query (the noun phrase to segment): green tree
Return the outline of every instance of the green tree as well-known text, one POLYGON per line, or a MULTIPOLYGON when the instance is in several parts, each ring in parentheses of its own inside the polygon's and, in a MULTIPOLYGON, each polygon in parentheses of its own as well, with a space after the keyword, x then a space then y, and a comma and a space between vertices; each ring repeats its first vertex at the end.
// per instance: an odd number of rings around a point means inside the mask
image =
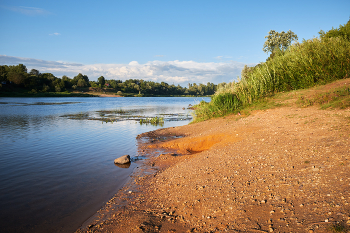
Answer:
POLYGON ((25 81, 28 75, 27 73, 27 69, 25 65, 21 64, 20 64, 16 66, 9 66, 8 69, 9 70, 7 76, 8 81, 12 82, 18 85, 24 85, 25 83, 25 81))
POLYGON ((0 66, 0 82, 6 82, 7 80, 7 72, 8 68, 5 64, 4 66, 0 66))
POLYGON ((282 31, 281 33, 277 32, 273 30, 270 30, 269 33, 270 34, 264 37, 267 38, 267 39, 264 44, 263 51, 267 53, 269 52, 274 53, 275 49, 276 50, 284 51, 285 50, 291 45, 292 41, 297 41, 298 39, 297 35, 293 32, 290 30, 287 32, 282 31))
POLYGON ((88 85, 84 79, 79 79, 76 86, 81 87, 86 87, 88 85))
POLYGON ((346 23, 348 24, 340 25, 338 29, 335 29, 333 28, 326 33, 322 30, 319 33, 319 34, 321 38, 322 39, 336 37, 341 37, 349 41, 350 41, 350 20, 346 23))
POLYGON ((67 90, 67 88, 71 88, 72 86, 71 79, 65 75, 63 75, 62 77, 62 81, 64 84, 64 86, 67 90))
POLYGON ((77 86, 80 87, 85 87, 89 86, 89 81, 88 76, 84 75, 83 76, 80 72, 77 76, 75 76, 71 82, 72 84, 77 86), (83 81, 80 81, 81 80, 83 81))
POLYGON ((30 69, 32 70, 28 73, 32 76, 40 76, 40 72, 39 71, 35 69, 30 69))
POLYGON ((105 84, 105 78, 102 76, 98 78, 98 82, 101 86, 102 88, 105 84))

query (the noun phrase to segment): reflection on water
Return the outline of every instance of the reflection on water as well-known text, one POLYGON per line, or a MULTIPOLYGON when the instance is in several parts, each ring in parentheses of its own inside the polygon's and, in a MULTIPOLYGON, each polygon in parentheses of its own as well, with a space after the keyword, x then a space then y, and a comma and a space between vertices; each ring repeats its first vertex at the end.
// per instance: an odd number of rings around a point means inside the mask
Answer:
MULTIPOLYGON (((136 136, 141 133, 161 127, 148 124, 140 125, 137 120, 131 120, 137 115, 144 117, 154 117, 160 114, 168 114, 169 118, 175 115, 190 115, 190 110, 182 108, 200 101, 193 98, 0 98, 0 154, 0 224, 3 232, 72 232, 85 220, 93 214, 122 186, 138 163, 138 153, 136 145, 136 136), (104 118, 124 112, 130 112, 129 119, 106 124, 99 121, 82 119, 74 120, 59 116, 84 114, 104 118), (114 165, 114 159, 129 153, 134 162, 123 168, 114 165)), ((169 127, 187 124, 189 119, 181 121, 164 121, 164 127, 169 127)))
POLYGON ((117 167, 122 168, 129 168, 131 164, 132 163, 128 163, 126 164, 115 164, 117 167))

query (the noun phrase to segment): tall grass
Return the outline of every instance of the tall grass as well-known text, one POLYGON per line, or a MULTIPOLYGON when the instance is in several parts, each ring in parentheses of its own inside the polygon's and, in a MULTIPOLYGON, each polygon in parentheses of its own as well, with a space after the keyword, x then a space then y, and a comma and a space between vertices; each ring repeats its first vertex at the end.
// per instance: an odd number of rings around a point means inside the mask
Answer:
POLYGON ((205 120, 214 117, 221 116, 238 111, 265 97, 271 96, 279 92, 308 88, 317 85, 325 84, 343 78, 350 77, 350 42, 342 38, 331 38, 321 39, 315 38, 310 40, 305 40, 301 43, 297 43, 289 47, 286 51, 277 53, 275 56, 264 63, 260 63, 252 69, 239 81, 230 83, 223 87, 219 88, 213 97, 211 103, 201 103, 196 110, 196 121, 205 120))

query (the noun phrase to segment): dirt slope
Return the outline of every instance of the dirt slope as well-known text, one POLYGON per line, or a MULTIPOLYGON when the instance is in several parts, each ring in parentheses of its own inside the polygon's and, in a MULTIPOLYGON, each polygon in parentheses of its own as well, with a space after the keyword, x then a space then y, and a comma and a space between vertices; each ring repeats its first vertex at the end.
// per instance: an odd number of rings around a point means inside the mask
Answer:
MULTIPOLYGON (((350 109, 340 110, 321 110, 317 107, 298 108, 294 103, 297 99, 289 99, 290 106, 263 111, 253 112, 249 117, 231 116, 181 127, 163 129, 140 135, 140 153, 147 155, 156 155, 160 148, 170 150, 146 161, 137 171, 132 181, 122 190, 100 212, 96 220, 78 231, 104 232, 325 232, 335 230, 350 231, 350 109)), ((313 90, 323 91, 335 85, 313 90)))

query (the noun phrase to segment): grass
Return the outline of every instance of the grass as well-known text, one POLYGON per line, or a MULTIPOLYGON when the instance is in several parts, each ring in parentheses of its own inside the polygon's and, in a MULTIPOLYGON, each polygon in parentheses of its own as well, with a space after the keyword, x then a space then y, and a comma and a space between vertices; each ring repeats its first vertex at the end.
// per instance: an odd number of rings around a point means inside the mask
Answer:
POLYGON ((140 119, 139 123, 142 125, 143 124, 150 124, 156 126, 161 125, 159 126, 163 126, 164 124, 164 118, 160 117, 154 117, 150 118, 140 119))
MULTIPOLYGON (((233 113, 237 113, 246 109, 263 109, 276 107, 283 105, 277 101, 273 101, 273 97, 284 92, 288 92, 293 96, 293 91, 326 84, 341 79, 350 77, 350 42, 341 38, 333 38, 322 40, 316 38, 292 45, 287 51, 279 53, 264 63, 259 64, 252 69, 239 81, 230 83, 225 86, 218 89, 210 103, 201 103, 196 106, 196 122, 227 115, 233 113)), ((349 106, 348 89, 342 89, 328 95, 319 96, 317 99, 301 99, 299 102, 304 106, 310 106, 316 102, 322 104, 324 108, 335 107, 345 108, 349 106)))
POLYGON ((322 93, 318 93, 310 97, 308 97, 300 96, 297 102, 297 104, 301 107, 306 107, 316 105, 320 105, 322 110, 323 109, 334 108, 343 109, 350 107, 350 85, 346 86, 344 86, 333 90, 322 93))
POLYGON ((348 227, 346 226, 344 222, 336 222, 338 223, 334 223, 331 227, 330 225, 330 231, 335 232, 347 232, 348 227))

